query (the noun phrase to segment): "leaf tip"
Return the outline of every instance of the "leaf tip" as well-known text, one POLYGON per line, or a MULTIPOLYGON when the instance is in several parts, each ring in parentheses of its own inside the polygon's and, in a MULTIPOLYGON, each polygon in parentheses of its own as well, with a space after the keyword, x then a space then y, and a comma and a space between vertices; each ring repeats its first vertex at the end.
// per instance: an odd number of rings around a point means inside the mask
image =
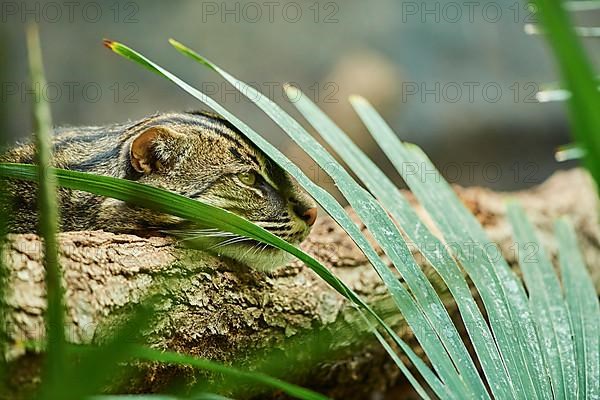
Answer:
POLYGON ((283 86, 286 94, 289 99, 297 99, 300 95, 301 93, 299 89, 295 86, 289 83, 285 83, 283 86))
POLYGON ((417 152, 420 154, 425 154, 422 150, 417 144, 408 142, 403 142, 403 143, 407 149, 411 150, 409 151, 417 152))
POLYGON ((112 40, 106 38, 102 40, 104 46, 109 49, 113 51, 115 50, 115 48, 116 42, 112 40))
POLYGON ((39 36, 39 28, 37 23, 36 23, 31 22, 26 25, 26 34, 28 37, 35 36, 39 36))
POLYGON ((363 97, 359 95, 351 95, 349 96, 349 100, 352 104, 363 105, 367 105, 368 103, 368 101, 363 97))
POLYGON ((206 66, 213 70, 218 70, 218 67, 211 62, 206 58, 202 56, 190 48, 178 41, 172 38, 169 38, 169 42, 176 50, 185 55, 206 66))
POLYGON ((186 47, 181 43, 173 38, 169 38, 168 41, 171 45, 177 48, 181 48, 186 47))

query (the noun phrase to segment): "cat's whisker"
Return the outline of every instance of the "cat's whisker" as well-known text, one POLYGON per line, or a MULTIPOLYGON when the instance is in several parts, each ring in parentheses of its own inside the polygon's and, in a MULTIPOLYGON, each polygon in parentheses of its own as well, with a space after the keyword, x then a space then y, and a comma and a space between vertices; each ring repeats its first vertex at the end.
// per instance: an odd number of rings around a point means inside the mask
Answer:
POLYGON ((210 250, 224 247, 230 245, 243 242, 246 241, 250 241, 251 239, 244 237, 233 237, 235 238, 228 239, 219 243, 215 244, 207 249, 210 250))
POLYGON ((196 234, 188 232, 182 232, 180 235, 182 236, 181 241, 191 241, 203 238, 236 238, 240 236, 238 235, 226 232, 202 233, 196 234))
POLYGON ((262 244, 264 245, 260 246, 260 250, 258 251, 257 252, 257 253, 262 252, 263 252, 270 246, 267 244, 262 244))
POLYGON ((255 248, 253 252, 252 255, 256 255, 260 250, 262 246, 259 244, 256 245, 252 247, 256 247, 255 248))
POLYGON ((228 239, 218 243, 208 248, 209 250, 213 249, 217 249, 221 247, 229 246, 234 244, 243 242, 249 239, 242 237, 236 237, 234 238, 228 239))
POLYGON ((244 254, 241 258, 242 258, 242 260, 246 258, 253 249, 255 248, 256 244, 255 244, 249 248, 244 254))
POLYGON ((217 238, 224 237, 236 237, 239 235, 227 233, 215 233, 213 234, 209 234, 199 235, 197 236, 208 237, 219 237, 217 238))
POLYGON ((231 235, 235 235, 232 233, 216 229, 212 230, 206 230, 193 230, 181 231, 181 232, 201 235, 202 234, 214 234, 231 235))

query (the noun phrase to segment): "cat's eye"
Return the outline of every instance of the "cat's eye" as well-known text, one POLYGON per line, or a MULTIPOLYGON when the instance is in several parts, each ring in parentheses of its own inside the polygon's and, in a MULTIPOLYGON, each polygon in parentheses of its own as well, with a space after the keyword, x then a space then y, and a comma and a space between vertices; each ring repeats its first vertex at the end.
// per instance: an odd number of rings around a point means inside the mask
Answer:
POLYGON ((244 184, 250 186, 254 186, 257 180, 256 174, 253 172, 242 172, 237 175, 238 179, 244 184))

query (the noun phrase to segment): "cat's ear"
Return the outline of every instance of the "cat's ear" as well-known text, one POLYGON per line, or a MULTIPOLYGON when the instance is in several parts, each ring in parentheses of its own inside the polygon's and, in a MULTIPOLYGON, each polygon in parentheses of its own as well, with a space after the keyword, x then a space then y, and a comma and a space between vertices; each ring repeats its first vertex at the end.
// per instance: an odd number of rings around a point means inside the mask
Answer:
POLYGON ((156 126, 147 129, 135 136, 130 145, 130 158, 132 167, 137 171, 141 173, 148 174, 159 169, 163 162, 167 161, 172 156, 169 154, 177 149, 177 143, 185 136, 169 128, 161 126, 156 126))

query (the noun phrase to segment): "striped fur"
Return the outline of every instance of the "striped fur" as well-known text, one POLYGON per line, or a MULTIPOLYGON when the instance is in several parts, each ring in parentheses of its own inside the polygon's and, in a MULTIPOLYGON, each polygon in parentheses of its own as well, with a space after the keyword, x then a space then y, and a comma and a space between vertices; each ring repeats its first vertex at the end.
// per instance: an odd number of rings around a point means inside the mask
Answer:
MULTIPOLYGON (((271 161, 228 122, 217 115, 203 112, 155 114, 134 122, 93 127, 57 128, 53 139, 54 165, 61 168, 127 179, 161 188, 229 210, 262 226, 273 233, 294 244, 298 244, 308 235, 310 228, 295 211, 315 207, 313 200, 280 168, 271 161), (130 151, 133 140, 146 130, 157 127, 165 127, 177 133, 176 137, 159 137, 151 144, 156 168, 150 173, 142 173, 133 168, 130 151), (249 172, 256 174, 256 184, 248 185, 240 180, 240 174, 249 172)), ((269 270, 283 263, 287 259, 282 253, 254 242, 189 224, 177 218, 128 205, 123 202, 77 191, 60 189, 61 227, 62 231, 99 230, 122 233, 133 233, 146 236, 166 231, 176 234, 195 247, 216 252, 254 267, 269 270)), ((13 216, 8 223, 11 232, 34 232, 37 224, 35 190, 35 184, 23 182, 8 182, 8 191, 13 200, 13 210, 2 210, 13 216)), ((35 147, 29 142, 17 146, 0 157, 1 162, 34 163, 35 147)))

